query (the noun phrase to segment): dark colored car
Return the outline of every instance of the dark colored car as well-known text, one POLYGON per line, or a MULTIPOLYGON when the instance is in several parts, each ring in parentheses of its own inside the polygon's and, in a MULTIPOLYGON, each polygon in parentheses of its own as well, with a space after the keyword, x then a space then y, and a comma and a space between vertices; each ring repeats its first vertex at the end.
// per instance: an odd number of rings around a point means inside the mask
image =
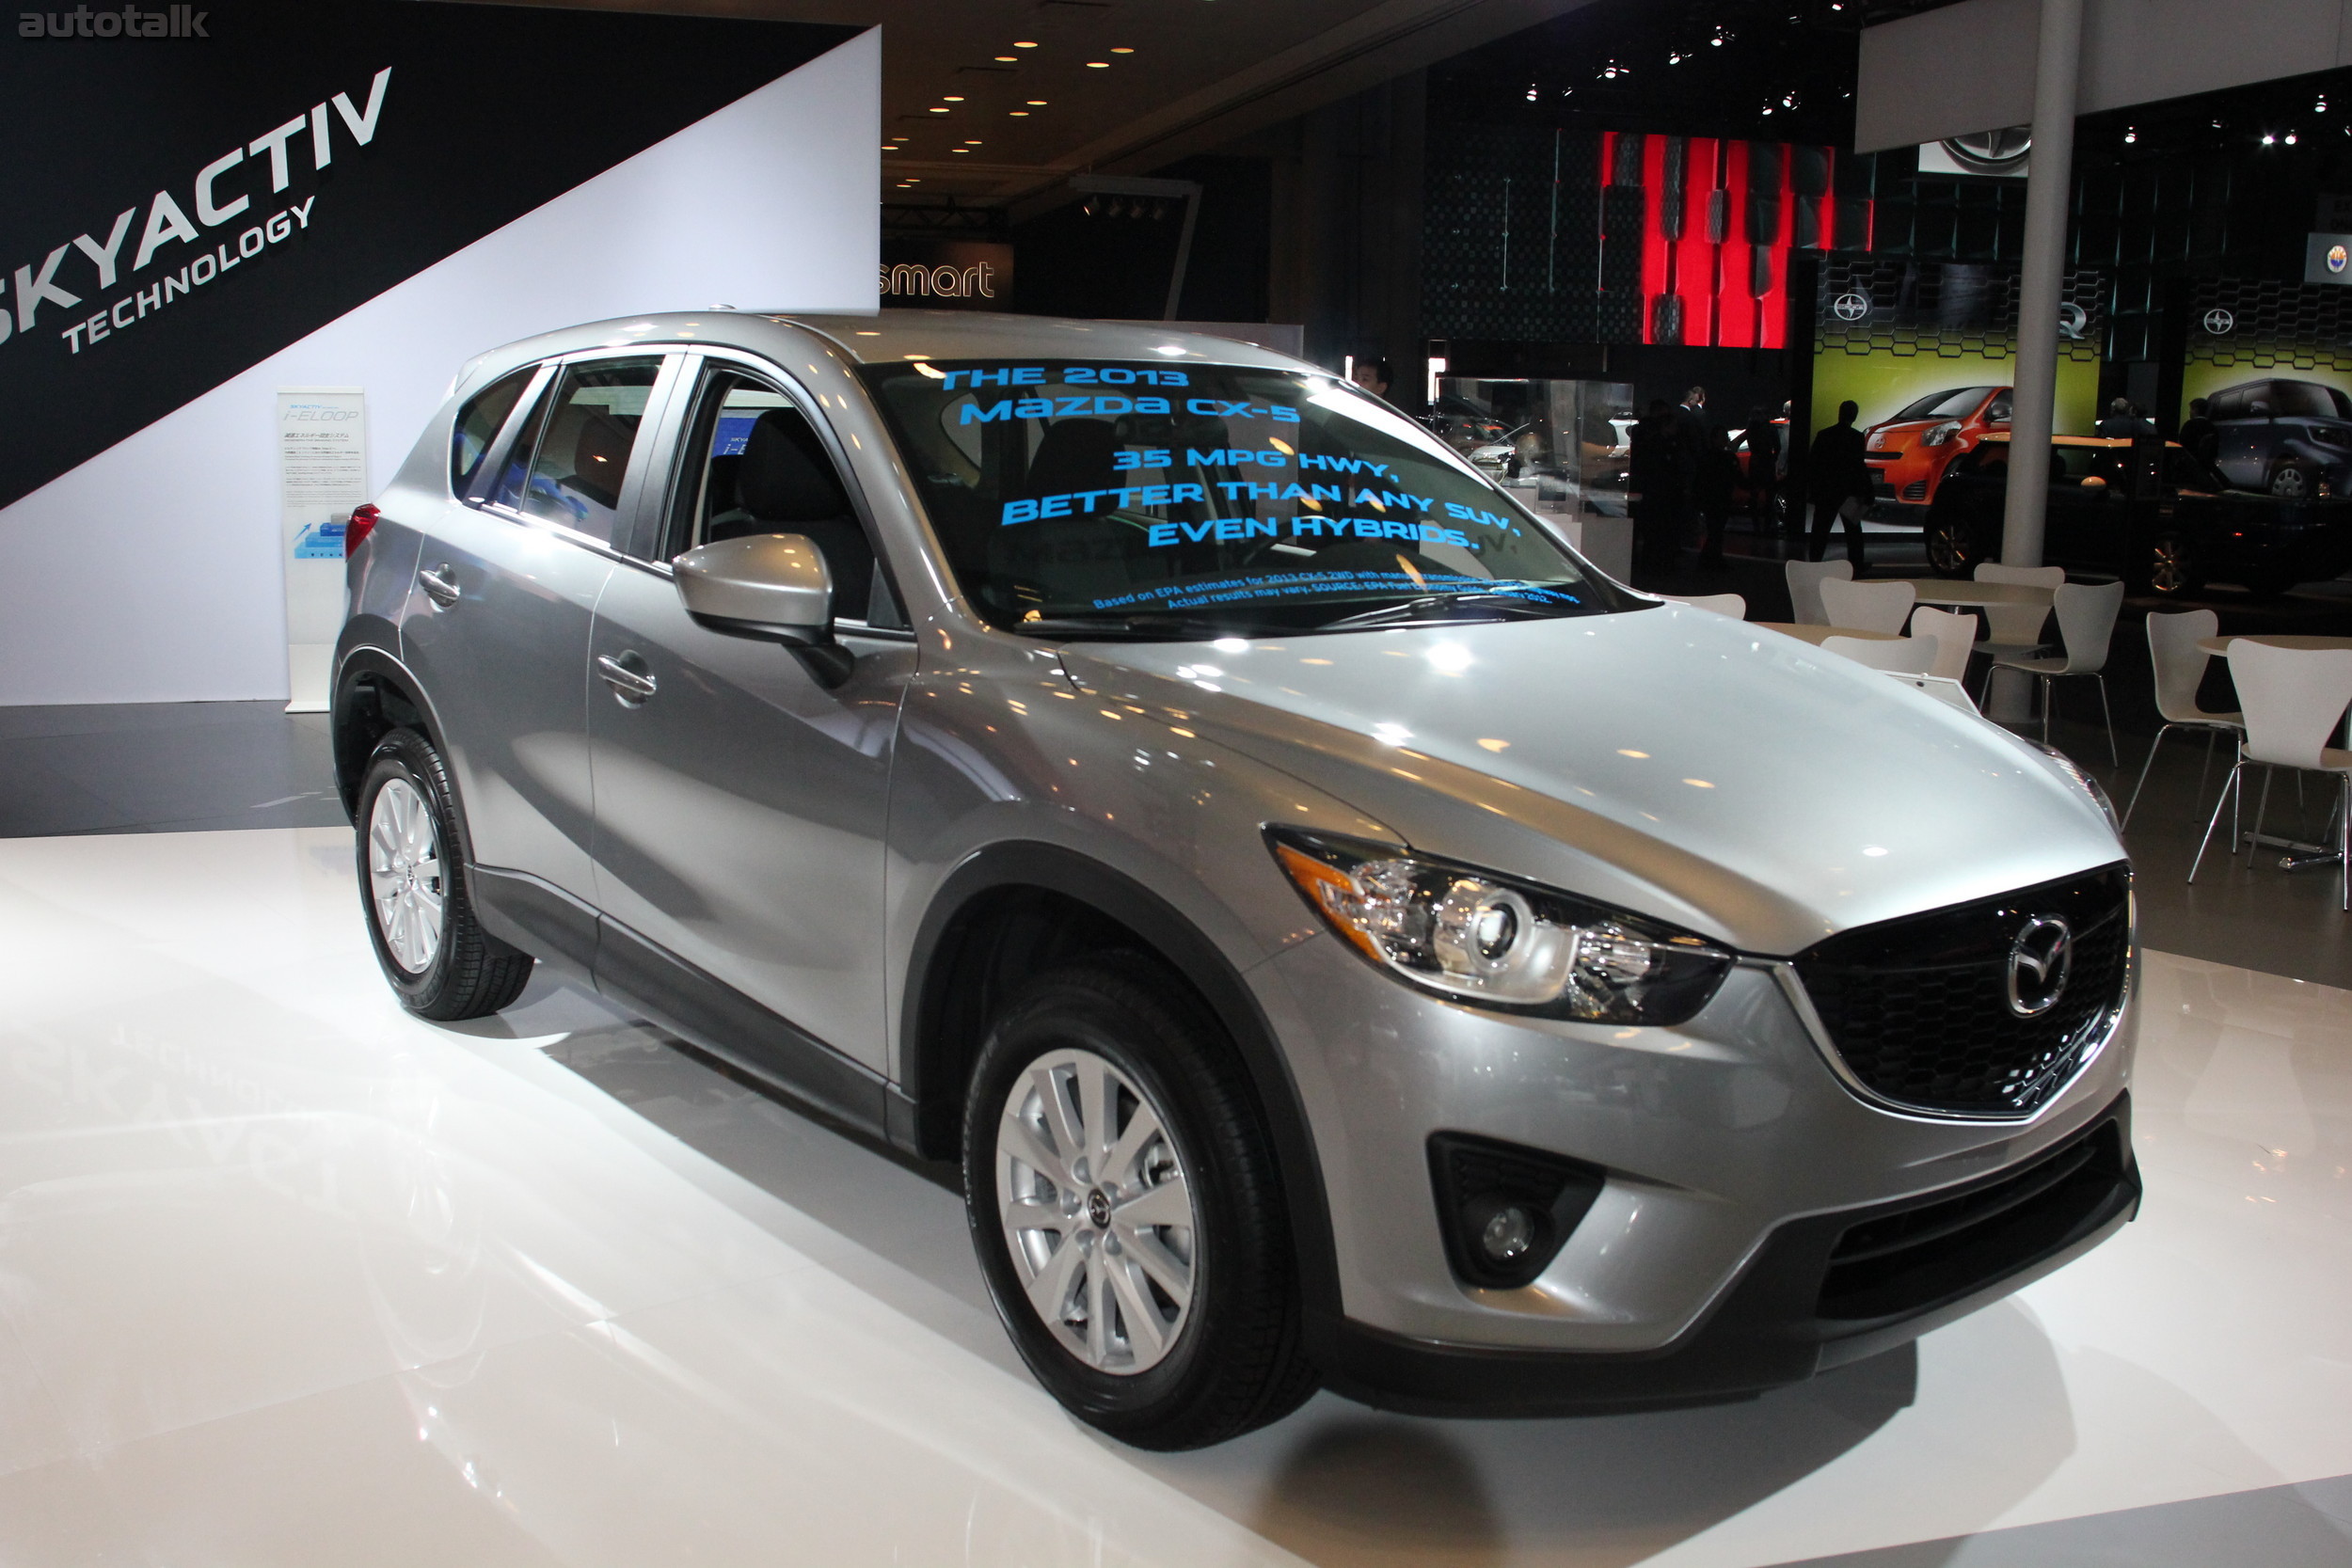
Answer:
MULTIPOLYGON (((2116 573, 2139 589, 2169 597, 2195 594, 2209 580, 2235 582, 2261 595, 2281 594, 2297 582, 2331 578, 2352 566, 2352 499, 2297 499, 2233 487, 2210 464, 2174 444, 2137 452, 2132 440, 2061 436, 2054 441, 2045 529, 2045 560, 2074 569, 2116 573)), ((1929 513, 1925 535, 1930 564, 1940 576, 1963 577, 1998 553, 2006 501, 2010 444, 2006 435, 1989 436, 1950 465, 1929 513)))
POLYGON ((2217 465, 2232 484, 2293 499, 2343 494, 2352 487, 2352 398, 2335 388, 2306 380, 2265 377, 2216 392, 2208 400, 2208 417, 2218 429, 2217 465))

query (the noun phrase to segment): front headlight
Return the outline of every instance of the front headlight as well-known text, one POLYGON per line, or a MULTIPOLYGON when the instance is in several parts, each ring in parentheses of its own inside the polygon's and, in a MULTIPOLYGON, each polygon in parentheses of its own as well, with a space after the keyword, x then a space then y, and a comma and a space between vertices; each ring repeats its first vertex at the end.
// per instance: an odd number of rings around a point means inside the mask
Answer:
POLYGON ((1955 420, 1934 426, 1923 436, 1921 444, 1928 447, 1939 447, 1956 439, 1962 429, 1961 423, 1955 420))
POLYGON ((1521 881, 1370 844, 1271 829, 1268 839, 1278 861, 1311 907, 1359 954, 1391 974, 1441 994, 1502 1008, 1584 1022, 1659 1025, 1683 1022, 1708 1003, 1735 961, 1733 954, 1694 935, 1521 881))
POLYGON ((2027 744, 2048 756, 2059 770, 2097 804, 2120 838, 2122 832, 2120 817, 2107 792, 2090 774, 2073 759, 2053 747, 2028 740, 2027 744))

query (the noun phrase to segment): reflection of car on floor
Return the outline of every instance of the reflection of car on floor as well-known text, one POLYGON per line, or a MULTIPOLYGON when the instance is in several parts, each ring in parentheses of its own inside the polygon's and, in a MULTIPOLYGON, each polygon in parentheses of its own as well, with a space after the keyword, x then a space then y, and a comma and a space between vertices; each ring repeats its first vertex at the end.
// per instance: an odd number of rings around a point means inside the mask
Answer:
POLYGON ((2058 1268, 2126 1223, 2139 1197, 2127 1094, 2137 1026, 2129 863, 2099 786, 2066 760, 1852 662, 1611 582, 1570 551, 1550 522, 1395 409, 1300 361, 1222 339, 1034 317, 892 310, 829 320, 710 311, 585 325, 495 350, 469 366, 388 490, 354 519, 332 730, 372 945, 405 1006, 444 1022, 499 1011, 546 961, 873 1141, 958 1168, 979 1269, 1019 1354, 1075 1417, 1135 1444, 1197 1447, 1281 1418, 1321 1384, 1396 1408, 1520 1415, 1739 1399, 1891 1349, 2058 1268))
POLYGON ((1991 431, 2007 429, 2010 415, 2010 388, 1980 386, 1942 390, 1914 402, 1889 418, 1867 428, 1865 459, 1871 470, 1877 499, 1911 506, 1931 503, 1940 479, 1954 458, 1970 450, 1991 431))
POLYGON ((2294 499, 2352 492, 2352 397, 2321 382, 2265 377, 2210 394, 2207 413, 2218 436, 2217 465, 2234 485, 2294 499))
MULTIPOLYGON (((2261 595, 2281 594, 2296 583, 2334 578, 2352 565, 2352 499, 2298 499, 2231 487, 2225 477, 2200 457, 2170 443, 2164 446, 2161 478, 2134 491, 2134 444, 2130 440, 2060 436, 2054 440, 2045 528, 2044 558, 2053 564, 2122 576, 2138 589, 2168 596, 2190 595, 2211 580, 2237 583, 2261 595)), ((1964 577, 1998 553, 2007 492, 2010 436, 1996 434, 1951 463, 1930 512, 1925 536, 1931 567, 1945 577, 1964 577)))

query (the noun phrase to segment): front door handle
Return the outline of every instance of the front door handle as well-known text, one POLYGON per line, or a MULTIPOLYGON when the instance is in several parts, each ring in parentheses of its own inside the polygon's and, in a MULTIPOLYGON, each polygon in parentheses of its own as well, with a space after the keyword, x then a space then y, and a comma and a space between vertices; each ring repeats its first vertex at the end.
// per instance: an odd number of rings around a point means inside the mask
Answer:
POLYGON ((654 697, 659 689, 657 680, 645 670, 643 657, 630 650, 618 657, 598 656, 596 661, 600 678, 612 689, 616 700, 628 706, 638 706, 654 697))
POLYGON ((420 568, 417 574, 417 581, 430 598, 442 608, 450 607, 459 598, 461 591, 453 576, 453 569, 445 562, 437 568, 420 568))

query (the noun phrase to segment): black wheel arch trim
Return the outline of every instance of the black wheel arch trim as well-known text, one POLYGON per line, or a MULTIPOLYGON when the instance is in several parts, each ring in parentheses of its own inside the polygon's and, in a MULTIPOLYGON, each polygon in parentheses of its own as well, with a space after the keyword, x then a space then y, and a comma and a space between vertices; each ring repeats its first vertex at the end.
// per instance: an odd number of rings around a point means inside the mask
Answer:
POLYGON ((347 812, 356 812, 358 793, 366 769, 366 755, 347 759, 340 739, 348 721, 347 704, 355 688, 369 676, 392 681, 419 714, 426 739, 447 759, 442 726, 428 692, 413 672, 392 653, 373 644, 362 644, 344 651, 337 662, 330 689, 330 726, 339 791, 347 812))
POLYGON ((891 1141, 924 1158, 944 1158, 934 1146, 941 1108, 960 1104, 963 1085, 926 1083, 925 1066, 934 1055, 946 1060, 948 993, 945 985, 979 900, 993 890, 1036 888, 1095 908, 1146 942, 1199 992, 1236 1047, 1272 1143, 1283 1189, 1303 1303, 1308 1354, 1321 1365, 1336 1349, 1342 1314, 1335 1249, 1319 1159, 1295 1085, 1273 1028, 1241 973, 1184 914, 1135 879, 1074 850, 1043 843, 1009 840, 977 850, 946 877, 933 895, 910 952, 901 996, 897 1079, 889 1113, 891 1141))

